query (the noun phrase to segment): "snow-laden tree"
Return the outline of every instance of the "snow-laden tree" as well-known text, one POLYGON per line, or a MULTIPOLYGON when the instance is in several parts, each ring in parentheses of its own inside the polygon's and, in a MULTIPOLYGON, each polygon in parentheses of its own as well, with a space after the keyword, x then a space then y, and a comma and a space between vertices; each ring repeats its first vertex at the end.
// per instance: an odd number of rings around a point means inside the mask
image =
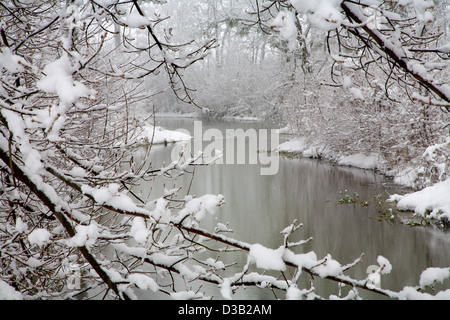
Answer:
MULTIPOLYGON (((251 13, 245 11, 254 1, 240 1, 198 0, 185 5, 185 1, 171 1, 161 7, 161 11, 172 17, 175 23, 170 20, 161 21, 161 25, 167 30, 171 30, 170 38, 174 41, 185 42, 190 40, 203 41, 212 38, 216 39, 215 45, 218 47, 207 57, 199 63, 186 70, 184 74, 188 83, 196 83, 195 92, 191 95, 200 105, 208 107, 212 112, 207 115, 216 117, 229 116, 257 116, 263 118, 276 118, 276 105, 275 101, 279 95, 279 87, 286 76, 282 70, 286 59, 284 54, 280 54, 285 46, 274 37, 269 37, 258 28, 255 28, 251 13)), ((186 112, 186 106, 178 103, 170 91, 166 91, 163 98, 164 108, 170 111, 186 112)), ((152 88, 157 80, 149 79, 148 86, 152 88)))
POLYGON ((331 0, 315 1, 260 1, 255 17, 262 29, 272 28, 291 49, 291 53, 300 63, 296 69, 292 89, 285 93, 284 119, 301 135, 307 137, 321 149, 325 148, 338 158, 353 152, 376 154, 383 165, 379 169, 386 173, 399 176, 398 181, 407 181, 409 186, 421 187, 448 177, 448 163, 445 159, 448 152, 444 146, 448 134, 449 86, 448 25, 449 9, 447 1, 337 1, 331 0), (432 159, 422 156, 428 146, 440 146, 439 156, 432 159))
MULTIPOLYGON (((132 191, 134 186, 144 180, 168 179, 189 172, 189 168, 199 164, 200 155, 159 168, 152 167, 149 157, 150 144, 143 148, 137 141, 144 120, 133 118, 132 105, 157 93, 142 88, 143 78, 159 73, 167 77, 169 85, 180 99, 192 103, 190 90, 181 75, 182 70, 203 58, 214 42, 175 44, 166 41, 164 30, 157 29, 166 16, 144 13, 145 2, 116 0, 47 1, 10 0, 0 2, 0 63, 1 73, 0 104, 0 298, 48 299, 52 298, 129 299, 136 298, 138 290, 157 292, 176 298, 206 298, 200 286, 202 282, 214 284, 224 298, 232 298, 233 291, 245 285, 285 291, 287 298, 322 298, 315 292, 313 279, 318 277, 339 283, 335 298, 359 298, 359 288, 393 298, 430 298, 430 294, 420 291, 449 277, 449 269, 428 269, 423 273, 418 288, 406 287, 400 293, 378 288, 376 278, 390 271, 390 263, 380 256, 373 274, 362 280, 352 279, 344 273, 360 261, 362 256, 343 266, 329 255, 320 258, 313 252, 296 254, 296 248, 312 239, 290 242, 291 235, 302 226, 297 221, 280 232, 285 241, 281 247, 273 249, 236 240, 223 234, 231 230, 221 223, 212 232, 201 228, 201 220, 224 204, 224 196, 207 194, 199 197, 184 195, 178 187, 146 198, 132 191), (221 259, 226 254, 244 254, 247 262, 241 271, 233 271, 221 259), (305 288, 297 287, 301 276, 309 277, 311 284, 305 288), (350 290, 342 290, 342 284, 350 290)), ((448 297, 449 290, 437 293, 435 297, 448 297)))
MULTIPOLYGON (((165 198, 155 199, 140 207, 133 203, 131 187, 136 180, 162 175, 169 176, 179 169, 179 162, 160 169, 129 164, 137 146, 136 139, 143 121, 132 118, 131 105, 156 93, 142 88, 143 77, 163 71, 173 90, 182 101, 190 102, 189 91, 179 74, 182 69, 203 58, 213 41, 207 41, 195 47, 185 46, 186 51, 182 57, 174 56, 180 46, 164 42, 154 29, 162 19, 158 16, 144 17, 137 1, 122 4, 118 1, 7 1, 0 4, 1 20, 1 124, 0 145, 1 173, 1 278, 26 296, 39 297, 60 297, 66 290, 67 272, 73 272, 68 266, 79 263, 79 271, 91 290, 98 281, 121 298, 131 297, 120 286, 114 264, 121 264, 99 256, 111 243, 129 240, 137 227, 148 227, 148 236, 151 240, 163 224, 168 225, 169 202, 165 198), (146 45, 134 40, 143 37, 148 40, 146 45)), ((123 283, 131 284, 134 278, 153 283, 137 273, 123 283)), ((210 202, 210 207, 221 204, 221 197, 214 197, 210 202)))
POLYGON ((300 15, 306 15, 310 25, 326 32, 328 49, 333 56, 334 65, 348 62, 354 70, 363 70, 370 79, 371 69, 377 66, 387 75, 385 91, 388 96, 391 82, 395 82, 407 92, 411 99, 438 106, 449 107, 448 79, 445 72, 449 50, 447 40, 447 21, 448 4, 441 4, 443 12, 437 21, 433 17, 434 2, 425 0, 409 1, 364 1, 326 0, 313 2, 301 0, 284 1, 267 1, 263 4, 258 16, 259 18, 264 11, 274 15, 270 10, 274 7, 280 11, 271 23, 271 28, 279 30, 281 37, 288 41, 291 51, 295 49, 299 39, 301 43, 301 49, 305 50, 305 35, 302 31, 300 15), (332 52, 330 41, 337 41, 337 52, 332 52), (426 89, 422 95, 418 90, 418 85, 426 89))

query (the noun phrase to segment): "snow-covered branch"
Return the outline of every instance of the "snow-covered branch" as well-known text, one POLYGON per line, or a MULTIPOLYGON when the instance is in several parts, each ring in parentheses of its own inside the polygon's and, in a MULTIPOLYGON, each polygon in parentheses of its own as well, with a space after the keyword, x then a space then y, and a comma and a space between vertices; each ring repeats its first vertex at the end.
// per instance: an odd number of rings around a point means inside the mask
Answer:
MULTIPOLYGON (((433 13, 434 5, 432 1, 402 1, 398 2, 386 1, 345 0, 343 1, 325 0, 313 2, 302 0, 281 1, 285 8, 281 10, 278 16, 273 20, 271 28, 279 32, 280 36, 287 41, 292 51, 299 46, 301 50, 305 50, 300 21, 303 16, 307 16, 309 24, 320 30, 328 32, 328 41, 335 41, 338 46, 338 53, 333 52, 328 42, 328 48, 330 55, 343 58, 341 62, 352 63, 358 69, 370 74, 370 66, 374 64, 384 71, 387 78, 386 85, 397 82, 405 91, 420 92, 419 86, 425 88, 429 95, 427 100, 409 94, 412 100, 449 107, 450 95, 448 79, 448 50, 445 35, 445 30, 434 19, 433 13), (433 60, 433 64, 428 63, 433 60), (348 58, 349 53, 352 57, 348 58), (295 18, 292 13, 296 14, 295 18)), ((272 5, 268 5, 266 9, 258 11, 259 16, 280 1, 271 1, 272 5)))
MULTIPOLYGON (((350 287, 347 296, 337 294, 337 298, 359 298, 359 289, 394 298, 414 298, 426 295, 417 291, 448 278, 448 269, 426 269, 417 287, 395 292, 372 285, 369 278, 355 279, 345 274, 362 261, 362 256, 344 265, 327 255, 319 258, 314 252, 296 253, 296 249, 313 240, 291 240, 302 225, 296 221, 281 231, 280 240, 284 244, 277 248, 268 248, 258 243, 250 244, 229 236, 231 229, 219 222, 209 232, 202 224, 225 204, 224 195, 209 194, 193 197, 176 186, 159 194, 141 194, 135 190, 143 180, 161 181, 189 173, 189 168, 205 165, 201 154, 160 167, 151 164, 150 151, 155 133, 144 144, 138 139, 145 129, 145 120, 134 115, 131 106, 158 93, 143 87, 143 79, 155 76, 165 77, 180 99, 195 104, 181 72, 206 57, 215 44, 215 39, 209 39, 197 46, 191 41, 183 41, 182 45, 170 43, 170 30, 159 33, 158 28, 170 19, 155 14, 141 1, 30 1, 26 7, 15 1, 2 1, 0 5, 0 74, 0 285, 11 298, 49 298, 128 299, 139 298, 137 289, 178 298, 209 298, 196 283, 207 282, 215 285, 223 298, 232 298, 235 290, 247 286, 286 292, 286 298, 325 299, 315 290, 314 279, 320 278, 350 287), (244 266, 224 261, 227 254, 243 255, 244 266), (302 275, 309 279, 309 287, 299 288, 302 275)), ((260 8, 264 13, 291 7, 286 1, 274 1, 260 8)), ((375 276, 388 273, 391 268, 389 261, 379 256, 375 276)), ((350 26, 356 31, 370 24, 362 20, 350 26)), ((420 71, 420 66, 407 64, 408 69, 420 71)), ((447 298, 448 290, 435 295, 447 298)), ((333 15, 328 24, 337 24, 333 15)), ((428 152, 430 156, 444 145, 428 152)), ((440 166, 433 155, 433 165, 440 166)), ((292 5, 305 3, 291 1, 292 5)))
POLYGON ((417 55, 413 57, 412 52, 419 53, 428 52, 436 53, 441 52, 438 50, 429 50, 425 49, 421 50, 419 48, 431 42, 437 41, 442 34, 430 35, 417 37, 412 31, 409 18, 408 24, 405 28, 403 21, 397 19, 405 19, 398 16, 392 18, 388 11, 380 10, 380 16, 386 20, 386 22, 381 21, 377 23, 374 19, 379 19, 376 12, 372 17, 358 6, 364 6, 364 3, 351 1, 342 1, 341 7, 350 22, 358 24, 357 25, 348 27, 355 29, 351 33, 376 53, 380 54, 391 62, 392 68, 400 68, 403 72, 412 76, 418 83, 426 88, 444 102, 447 107, 450 103, 450 94, 448 91, 448 84, 439 85, 435 83, 431 74, 425 67, 426 60, 417 55), (365 32, 357 32, 358 28, 362 29, 365 32))

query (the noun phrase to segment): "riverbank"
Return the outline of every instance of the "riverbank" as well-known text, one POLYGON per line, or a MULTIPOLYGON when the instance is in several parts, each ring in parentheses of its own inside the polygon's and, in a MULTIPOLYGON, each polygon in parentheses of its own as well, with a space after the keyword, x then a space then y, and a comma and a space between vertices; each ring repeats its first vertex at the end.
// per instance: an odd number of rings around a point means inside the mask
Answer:
POLYGON ((150 143, 155 145, 159 144, 163 144, 165 145, 170 143, 174 143, 182 141, 187 141, 193 138, 191 136, 181 132, 166 129, 162 127, 158 126, 154 126, 150 125, 151 126, 145 126, 141 127, 141 132, 136 138, 138 142, 146 144, 150 143))
MULTIPOLYGON (((180 188, 180 196, 187 190, 190 195, 223 194, 226 203, 212 215, 206 215, 201 221, 201 227, 207 230, 226 231, 228 236, 250 244, 260 244, 265 247, 275 249, 283 245, 284 239, 280 232, 296 220, 305 225, 288 240, 294 242, 310 238, 315 239, 297 248, 305 252, 315 252, 319 258, 331 253, 334 260, 348 263, 364 253, 364 260, 350 272, 364 279, 368 267, 376 262, 380 254, 393 264, 392 273, 382 276, 382 287, 397 290, 417 282, 424 269, 431 267, 445 267, 449 265, 449 254, 445 249, 448 244, 448 234, 434 227, 411 227, 423 221, 418 218, 416 224, 409 223, 413 214, 409 212, 399 212, 393 203, 386 203, 389 194, 403 194, 407 191, 382 175, 370 170, 362 170, 346 166, 334 165, 328 161, 299 157, 287 158, 279 155, 279 171, 273 175, 260 175, 261 164, 253 164, 246 160, 241 164, 216 164, 196 168, 194 178, 190 174, 177 177, 176 186, 180 188), (343 201, 349 194, 348 203, 343 201)), ((202 132, 238 130, 244 138, 250 131, 256 131, 281 128, 265 122, 254 122, 196 119, 156 118, 156 125, 172 130, 182 129, 194 136, 195 121, 202 121, 202 132)), ((166 179, 157 183, 149 180, 133 188, 135 194, 161 194, 169 186, 166 179)), ((233 263, 229 271, 232 275, 241 272, 248 260, 246 255, 239 256, 233 253, 224 254, 218 259, 226 265, 233 263)), ((150 157, 153 166, 158 167, 171 161, 173 148, 169 147, 153 148, 150 157)), ((233 299, 273 299, 273 292, 247 288, 243 290, 236 290, 233 299)), ((314 284, 316 294, 326 297, 336 294, 337 286, 317 279, 314 284)), ((369 293, 361 293, 363 299, 379 299, 369 293)), ((280 135, 280 143, 295 137, 290 135, 280 135)), ((209 295, 221 297, 220 292, 212 291, 209 295)), ((223 154, 226 160, 229 149, 224 147, 223 154)), ((209 145, 210 140, 206 139, 205 143, 209 145)))
MULTIPOLYGON (((289 140, 283 143, 279 146, 277 151, 282 155, 291 156, 299 156, 307 158, 315 158, 327 160, 337 165, 354 167, 367 170, 373 170, 385 175, 393 179, 394 183, 410 188, 414 187, 414 183, 421 168, 411 168, 407 170, 391 169, 388 171, 384 169, 384 161, 380 155, 376 153, 362 154, 364 153, 356 153, 348 155, 340 155, 333 152, 325 145, 320 145, 309 144, 306 138, 292 136, 289 140)), ((391 195, 388 201, 396 203, 398 211, 410 211, 421 218, 438 220, 447 226, 450 219, 450 178, 430 186, 424 187, 417 191, 401 195, 397 194, 391 195)), ((279 129, 279 134, 289 134, 288 128, 279 129)))
MULTIPOLYGON (((394 203, 399 211, 413 212, 415 216, 421 219, 427 219, 439 221, 448 226, 450 218, 450 178, 426 187, 416 188, 415 183, 420 172, 424 170, 419 167, 401 168, 392 168, 386 169, 385 161, 382 156, 374 152, 366 154, 359 152, 351 154, 339 154, 329 148, 324 144, 318 144, 310 143, 306 137, 298 137, 289 127, 285 127, 278 130, 278 132, 285 142, 281 143, 275 151, 284 156, 291 157, 300 157, 324 160, 337 165, 342 166, 354 167, 365 170, 372 170, 386 176, 399 186, 405 187, 412 191, 404 194, 392 194, 387 201, 394 203)), ((152 134, 155 132, 154 143, 171 143, 182 140, 188 140, 192 137, 177 132, 156 127, 156 132, 151 128, 146 129, 143 136, 147 141, 151 141, 152 134)), ((192 113, 186 114, 168 114, 157 114, 157 118, 175 118, 196 119, 201 120, 201 117, 192 113)), ((223 121, 248 122, 263 122, 255 118, 247 118, 243 117, 238 119, 223 119, 223 121)), ((429 155, 434 146, 426 150, 425 154, 429 155)))

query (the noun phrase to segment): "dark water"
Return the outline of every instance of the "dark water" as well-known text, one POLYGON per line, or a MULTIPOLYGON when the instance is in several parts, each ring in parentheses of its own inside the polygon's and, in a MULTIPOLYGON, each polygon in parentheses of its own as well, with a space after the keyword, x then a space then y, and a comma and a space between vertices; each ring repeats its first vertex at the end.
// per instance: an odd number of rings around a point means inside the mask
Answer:
MULTIPOLYGON (((180 184, 185 192, 190 188, 190 194, 199 196, 210 193, 224 195, 227 203, 220 208, 214 217, 209 217, 202 221, 201 227, 213 230, 217 222, 227 223, 233 233, 228 236, 250 243, 259 243, 271 248, 278 248, 284 241, 279 232, 296 219, 304 225, 292 238, 291 242, 312 237, 313 241, 300 248, 297 252, 314 251, 320 259, 328 253, 342 264, 350 263, 364 253, 363 261, 345 274, 361 279, 367 276, 367 267, 375 265, 379 254, 389 260, 393 267, 391 273, 382 277, 380 287, 397 291, 406 286, 417 286, 421 272, 428 267, 450 267, 450 235, 432 228, 412 227, 400 222, 398 218, 391 220, 383 218, 383 213, 393 206, 384 202, 390 194, 406 192, 385 177, 371 171, 333 165, 324 161, 309 159, 291 159, 280 157, 278 174, 264 176, 260 174, 260 164, 226 164, 197 167, 193 178, 188 175, 166 182, 166 189, 180 184), (357 202, 344 204, 339 203, 348 193, 357 202)), ((250 288, 237 290, 234 299, 262 299, 285 298, 285 293, 250 288)), ((263 123, 203 122, 203 129, 214 128, 222 130, 230 128, 267 128, 263 123)), ((164 163, 170 163, 171 146, 153 146, 151 159, 155 167, 164 163)), ((193 119, 159 119, 158 124, 172 130, 183 128, 193 133, 193 119)), ((338 292, 337 284, 318 279, 314 281, 316 292, 325 297, 338 292)), ((219 256, 225 262, 238 262, 232 269, 237 272, 245 262, 245 255, 219 256)), ((142 184, 137 190, 143 193, 150 191, 157 196, 161 187, 149 182, 142 184)), ((360 290, 361 297, 372 299, 382 298, 375 295, 365 293, 360 290)), ((300 283, 309 287, 309 278, 303 278, 300 283)), ((220 293, 212 291, 211 295, 220 299, 220 293)), ((143 298, 156 298, 144 294, 143 298)), ((444 286, 450 287, 448 281, 444 286)), ((205 284, 204 289, 211 288, 205 284)))

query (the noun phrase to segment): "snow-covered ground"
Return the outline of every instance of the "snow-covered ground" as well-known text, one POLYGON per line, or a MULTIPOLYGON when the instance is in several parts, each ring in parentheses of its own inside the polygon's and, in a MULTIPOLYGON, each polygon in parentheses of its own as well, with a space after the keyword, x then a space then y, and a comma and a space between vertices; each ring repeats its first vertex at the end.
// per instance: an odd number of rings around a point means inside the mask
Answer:
POLYGON ((22 294, 17 291, 7 283, 0 279, 0 300, 22 300, 23 298, 22 294))
MULTIPOLYGON (((306 158, 319 158, 329 160, 337 163, 340 159, 324 144, 313 144, 309 143, 307 139, 302 137, 298 138, 294 138, 290 140, 279 145, 277 151, 280 153, 296 155, 299 155, 306 158)), ((354 166, 358 166, 360 164, 355 162, 357 161, 352 161, 354 166)), ((350 162, 351 158, 347 159, 343 159, 347 162, 350 162)), ((350 163, 346 164, 342 163, 342 165, 349 165, 350 163)))
POLYGON ((157 112, 155 115, 156 118, 198 118, 199 116, 200 115, 196 112, 185 113, 167 112, 157 112))
POLYGON ((163 128, 158 126, 142 126, 142 132, 137 138, 139 142, 145 143, 162 144, 173 143, 181 141, 187 141, 193 138, 191 136, 181 132, 169 130, 163 128))
POLYGON ((399 210, 404 210, 413 211, 418 215, 433 218, 441 218, 445 217, 450 220, 450 179, 448 179, 426 188, 422 190, 404 195, 392 195, 388 201, 396 201, 399 210))
POLYGON ((237 121, 250 122, 254 122, 263 121, 257 117, 240 115, 238 116, 227 116, 223 117, 223 120, 228 121, 237 121))
POLYGON ((338 164, 340 165, 358 167, 358 168, 375 170, 375 169, 379 168, 379 155, 375 154, 375 153, 368 155, 362 154, 360 153, 356 153, 351 155, 342 157, 338 160, 338 164))

